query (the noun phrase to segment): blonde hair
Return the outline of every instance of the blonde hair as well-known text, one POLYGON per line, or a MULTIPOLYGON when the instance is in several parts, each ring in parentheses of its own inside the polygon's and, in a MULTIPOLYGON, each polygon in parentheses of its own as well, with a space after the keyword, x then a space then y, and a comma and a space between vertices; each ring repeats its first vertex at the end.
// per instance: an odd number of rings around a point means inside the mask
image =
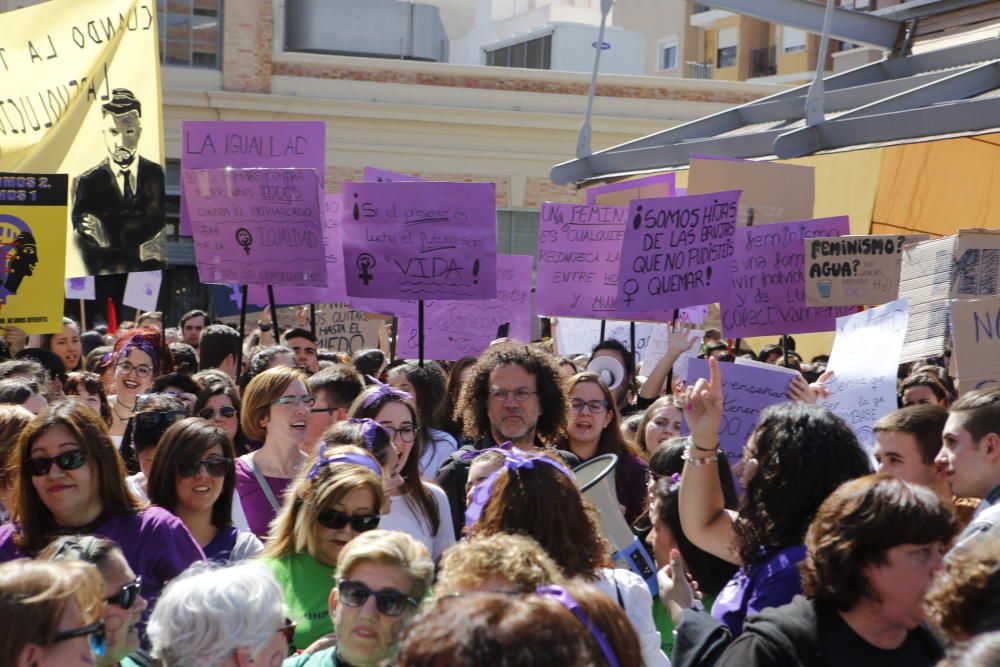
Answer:
MULTIPOLYGON (((313 477, 308 476, 320 460, 317 453, 310 456, 301 472, 292 483, 285 497, 284 503, 271 525, 266 547, 262 555, 271 557, 282 558, 304 552, 314 557, 317 550, 315 531, 318 514, 344 499, 350 492, 360 488, 368 489, 372 494, 377 509, 384 513, 389 509, 382 475, 358 464, 342 462, 322 465, 313 477)), ((351 446, 325 448, 326 460, 338 454, 352 454, 368 457, 377 468, 379 463, 365 450, 351 446)))
POLYGON ((457 594, 464 588, 476 587, 491 576, 500 576, 515 585, 521 593, 532 592, 540 586, 561 583, 563 575, 559 567, 537 542, 528 536, 505 533, 497 533, 491 535, 477 536, 454 545, 445 552, 441 559, 439 576, 434 591, 435 597, 457 594))
POLYGON ((0 664, 14 665, 26 644, 49 644, 56 634, 61 619, 70 601, 75 601, 83 619, 83 625, 89 625, 102 617, 104 612, 104 584, 97 568, 90 564, 78 561, 53 563, 27 560, 17 560, 0 565, 0 616, 4 623, 4 630, 0 635, 0 664))
POLYGON ((254 440, 262 441, 266 439, 266 428, 261 425, 261 421, 269 415, 272 402, 280 399, 291 384, 296 380, 300 380, 308 391, 307 377, 299 370, 284 366, 277 366, 261 373, 252 379, 245 390, 242 399, 242 409, 240 415, 240 422, 244 435, 254 440))
POLYGON ((407 577, 410 583, 408 595, 419 601, 425 597, 430 588, 434 573, 434 564, 426 547, 405 533, 385 530, 373 530, 360 535, 348 543, 341 551, 337 559, 336 578, 337 582, 348 578, 354 567, 363 562, 372 562, 399 568, 407 577))

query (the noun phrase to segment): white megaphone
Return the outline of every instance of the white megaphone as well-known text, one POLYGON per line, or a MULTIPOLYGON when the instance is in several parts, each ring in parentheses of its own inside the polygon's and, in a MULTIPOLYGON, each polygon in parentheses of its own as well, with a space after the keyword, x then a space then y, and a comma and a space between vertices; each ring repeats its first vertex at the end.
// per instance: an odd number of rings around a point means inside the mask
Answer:
POLYGON ((606 385, 613 391, 618 388, 624 379, 626 371, 622 364, 612 357, 608 356, 600 356, 591 360, 587 366, 586 370, 597 374, 602 382, 606 385))
POLYGON ((658 595, 657 571, 654 563, 644 548, 638 537, 633 534, 620 508, 616 492, 614 471, 619 458, 611 453, 594 458, 574 468, 573 472, 581 491, 585 498, 597 507, 600 517, 600 528, 615 550, 611 557, 616 567, 632 570, 641 576, 646 582, 654 598, 658 595))

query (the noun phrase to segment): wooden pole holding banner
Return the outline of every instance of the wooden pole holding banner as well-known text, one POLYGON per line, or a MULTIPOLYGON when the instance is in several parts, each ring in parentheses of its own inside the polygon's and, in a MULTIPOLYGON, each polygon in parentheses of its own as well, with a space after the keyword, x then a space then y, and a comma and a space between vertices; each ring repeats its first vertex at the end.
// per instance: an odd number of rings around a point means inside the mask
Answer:
POLYGON ((419 367, 424 368, 424 331, 425 309, 425 303, 423 299, 418 300, 418 359, 419 367))
POLYGON ((599 343, 604 340, 606 332, 606 320, 602 319, 600 323, 599 343))
POLYGON ((245 284, 241 286, 241 305, 239 325, 240 343, 237 353, 236 359, 235 372, 237 380, 242 373, 243 349, 244 345, 245 333, 246 315, 248 295, 248 286, 245 284))
MULTIPOLYGON (((673 395, 673 365, 668 371, 666 388, 667 390, 667 395, 673 395)), ((677 331, 677 321, 679 318, 679 308, 675 308, 673 312, 673 318, 671 324, 672 331, 677 331)))
POLYGON ((316 336, 317 325, 316 322, 317 318, 316 309, 316 304, 312 302, 309 306, 310 314, 310 329, 313 336, 316 336))
MULTIPOLYGON (((755 212, 754 207, 748 207, 747 212, 747 227, 752 227, 754 220, 755 212)), ((733 353, 734 357, 739 357, 740 355, 741 344, 742 338, 737 338, 734 345, 733 353)))
POLYGON ((390 364, 395 362, 398 336, 398 317, 394 315, 391 321, 392 332, 389 341, 390 364))
POLYGON ((630 350, 633 357, 635 359, 636 349, 636 326, 635 321, 630 321, 630 350))
POLYGON ((278 314, 276 308, 274 292, 272 285, 268 285, 267 288, 268 301, 272 317, 273 334, 276 345, 280 343, 280 331, 278 314))
POLYGON ((83 332, 87 331, 86 318, 85 306, 84 299, 79 299, 80 315, 80 325, 83 332))

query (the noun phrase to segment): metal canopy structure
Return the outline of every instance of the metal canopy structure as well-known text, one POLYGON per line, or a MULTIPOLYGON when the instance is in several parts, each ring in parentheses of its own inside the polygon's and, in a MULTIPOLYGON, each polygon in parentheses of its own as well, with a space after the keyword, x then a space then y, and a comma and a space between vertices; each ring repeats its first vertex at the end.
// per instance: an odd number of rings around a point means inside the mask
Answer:
POLYGON ((792 158, 820 152, 874 144, 958 134, 983 133, 1000 129, 1000 39, 989 39, 905 57, 889 58, 824 78, 826 120, 807 127, 804 116, 808 84, 554 166, 549 175, 556 184, 574 184, 687 166, 691 155, 709 154, 739 158, 792 158))

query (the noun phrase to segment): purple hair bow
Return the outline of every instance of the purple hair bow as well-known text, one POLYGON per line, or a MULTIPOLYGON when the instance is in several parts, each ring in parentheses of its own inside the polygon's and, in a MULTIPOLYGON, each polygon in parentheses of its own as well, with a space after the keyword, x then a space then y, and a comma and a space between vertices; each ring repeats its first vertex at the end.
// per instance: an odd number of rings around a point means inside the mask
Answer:
POLYGON ((362 431, 362 435, 365 447, 369 452, 374 452, 375 443, 375 439, 379 431, 384 432, 391 442, 391 436, 381 424, 374 420, 369 418, 350 418, 347 422, 361 425, 362 431))
POLYGON ((554 467, 575 482, 575 477, 565 466, 549 457, 539 454, 525 451, 513 446, 508 442, 497 448, 491 448, 504 454, 505 460, 503 467, 494 472, 474 488, 472 492, 472 499, 466 510, 465 517, 466 524, 469 528, 478 521, 486 504, 490 497, 494 485, 500 474, 505 470, 518 470, 522 468, 532 469, 537 461, 554 467), (504 448, 510 446, 509 450, 504 448))
POLYGON ((556 601, 573 614, 594 638, 600 647, 610 667, 619 667, 619 663, 611 645, 607 638, 601 630, 592 620, 586 612, 568 592, 561 586, 549 585, 536 588, 536 593, 541 596, 556 601))
POLYGON ((362 409, 368 408, 375 401, 386 396, 395 396, 407 400, 413 400, 413 396, 407 392, 393 387, 387 384, 383 383, 371 376, 365 376, 377 389, 368 396, 362 404, 362 409))
POLYGON ((306 475, 307 479, 312 479, 326 466, 333 463, 345 463, 363 466, 375 473, 378 477, 382 477, 383 473, 377 462, 369 456, 361 455, 348 452, 335 454, 328 458, 325 457, 326 449, 326 444, 322 443, 319 449, 319 460, 312 467, 306 475))
POLYGON ((511 442, 508 441, 496 447, 493 447, 480 450, 471 450, 465 451, 460 454, 459 459, 463 461, 471 461, 486 452, 495 451, 505 455, 508 453, 513 446, 511 442))

